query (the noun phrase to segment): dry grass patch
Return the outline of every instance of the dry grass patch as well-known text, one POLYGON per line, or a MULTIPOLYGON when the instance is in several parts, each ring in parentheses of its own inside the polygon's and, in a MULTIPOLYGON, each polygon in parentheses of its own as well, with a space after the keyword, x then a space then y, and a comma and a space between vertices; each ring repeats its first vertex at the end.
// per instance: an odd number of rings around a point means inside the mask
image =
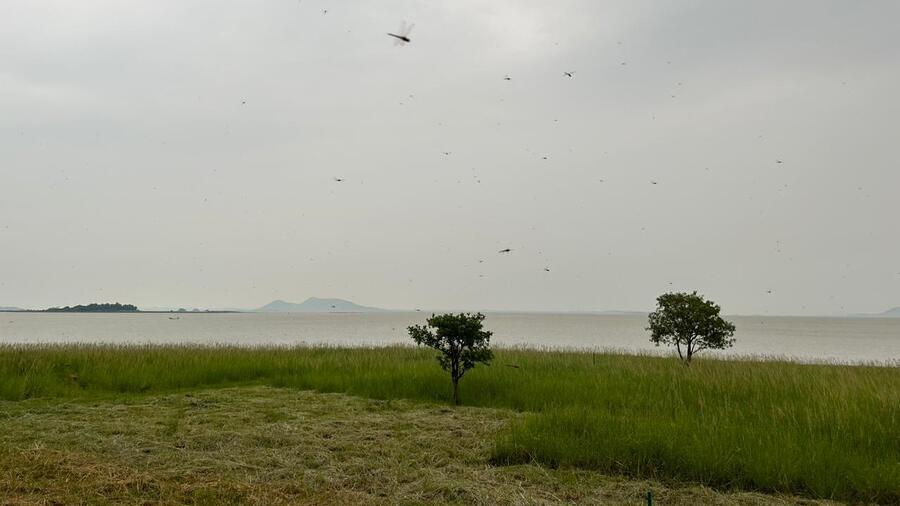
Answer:
POLYGON ((746 493, 727 494, 700 487, 682 487, 603 476, 594 472, 569 469, 547 469, 537 465, 491 466, 489 461, 497 432, 520 415, 508 410, 449 407, 403 401, 376 401, 347 396, 265 387, 244 387, 132 398, 84 401, 34 400, 0 403, 0 496, 5 504, 427 504, 639 504, 646 491, 652 488, 660 504, 677 505, 825 504, 792 498, 746 493))

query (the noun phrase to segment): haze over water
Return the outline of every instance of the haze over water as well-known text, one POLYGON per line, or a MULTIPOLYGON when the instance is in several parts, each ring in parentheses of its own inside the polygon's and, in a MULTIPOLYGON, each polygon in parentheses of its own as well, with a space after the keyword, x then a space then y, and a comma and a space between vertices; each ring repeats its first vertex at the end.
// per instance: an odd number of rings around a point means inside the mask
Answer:
MULTIPOLYGON (((85 314, 11 313, 0 315, 0 343, 134 343, 269 345, 361 345, 412 344, 406 333, 406 326, 423 322, 430 312, 389 312, 385 313, 302 313, 286 314, 264 313, 184 314, 152 313, 128 314, 85 314)), ((805 361, 882 362, 900 365, 900 318, 843 318, 736 316, 727 318, 737 325, 735 346, 729 351, 704 352, 702 356, 764 355, 791 358, 805 361)), ((645 330, 647 319, 642 315, 556 314, 552 313, 488 313, 485 324, 494 333, 493 342, 498 345, 543 348, 613 349, 629 351, 671 353, 671 349, 653 347, 645 330)))
POLYGON ((318 0, 267 2, 128 2, 101 0, 69 2, 0 1, 0 306, 43 307, 117 301, 143 306, 252 307, 260 301, 320 293, 394 308, 441 307, 539 311, 648 309, 663 291, 699 291, 731 313, 825 315, 879 312, 900 304, 897 139, 900 128, 900 2, 816 0, 733 2, 471 0, 366 2, 318 0), (409 44, 398 48, 390 36, 404 20, 416 25, 409 44))

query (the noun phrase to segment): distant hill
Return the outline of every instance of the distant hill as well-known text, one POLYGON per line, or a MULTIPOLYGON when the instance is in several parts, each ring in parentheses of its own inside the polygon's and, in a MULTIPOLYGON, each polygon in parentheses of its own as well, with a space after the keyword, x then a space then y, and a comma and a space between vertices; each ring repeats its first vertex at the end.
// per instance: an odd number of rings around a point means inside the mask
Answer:
POLYGON ((1 306, 0 307, 0 312, 5 311, 23 311, 23 309, 17 307, 1 306))
POLYGON ((853 314, 849 316, 853 317, 864 317, 887 318, 900 318, 900 306, 888 310, 881 313, 867 314, 853 314))
POLYGON ((323 298, 311 297, 302 303, 293 303, 280 300, 276 300, 253 311, 257 312, 379 312, 387 310, 372 307, 362 306, 346 300, 333 298, 323 298))

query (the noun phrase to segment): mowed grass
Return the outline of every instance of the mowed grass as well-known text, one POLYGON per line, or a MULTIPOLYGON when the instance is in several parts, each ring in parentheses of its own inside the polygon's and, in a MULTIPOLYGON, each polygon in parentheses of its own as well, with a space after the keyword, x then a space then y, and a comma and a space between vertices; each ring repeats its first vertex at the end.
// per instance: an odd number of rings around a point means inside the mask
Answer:
POLYGON ((508 410, 449 406, 415 401, 380 401, 345 395, 260 386, 230 388, 196 389, 188 393, 149 394, 128 399, 0 401, 0 499, 0 504, 260 504, 460 504, 493 505, 552 504, 638 504, 650 489, 659 503, 673 506, 718 505, 799 504, 796 497, 743 492, 720 492, 699 486, 668 485, 654 481, 626 479, 578 469, 550 469, 536 465, 489 466, 493 438, 511 421, 524 415, 508 410))
MULTIPOLYGON (((633 478, 695 483, 722 489, 788 493, 858 502, 900 503, 900 372, 897 368, 700 359, 687 369, 674 359, 661 357, 499 349, 492 365, 471 370, 461 382, 463 404, 523 412, 492 436, 490 459, 495 464, 510 465, 536 462, 551 467, 589 469, 633 478)), ((0 398, 15 401, 38 397, 73 398, 125 398, 190 389, 253 384, 342 393, 382 400, 405 399, 447 404, 451 395, 448 377, 435 362, 433 351, 401 347, 377 348, 252 348, 169 346, 0 346, 0 398)))

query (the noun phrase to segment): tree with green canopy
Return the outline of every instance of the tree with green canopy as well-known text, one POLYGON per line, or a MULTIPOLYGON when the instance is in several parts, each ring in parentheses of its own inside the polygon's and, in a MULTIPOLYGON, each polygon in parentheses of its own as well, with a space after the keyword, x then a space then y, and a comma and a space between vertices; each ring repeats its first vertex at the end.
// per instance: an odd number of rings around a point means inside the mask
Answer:
POLYGON ((720 317, 720 306, 698 294, 695 290, 693 293, 680 292, 663 294, 657 298, 657 309, 649 315, 649 325, 646 330, 651 331, 651 342, 658 346, 662 344, 675 346, 682 361, 688 366, 694 355, 706 349, 724 349, 732 346, 735 340, 733 336, 736 326, 720 317))
POLYGON ((460 401, 458 384, 463 375, 478 363, 489 364, 493 356, 490 346, 490 339, 492 332, 483 330, 482 323, 485 317, 482 313, 461 313, 459 314, 449 314, 433 315, 427 319, 427 325, 415 325, 407 328, 411 337, 418 345, 423 345, 436 349, 441 353, 436 357, 442 368, 450 373, 453 387, 453 403, 458 406, 460 401))

